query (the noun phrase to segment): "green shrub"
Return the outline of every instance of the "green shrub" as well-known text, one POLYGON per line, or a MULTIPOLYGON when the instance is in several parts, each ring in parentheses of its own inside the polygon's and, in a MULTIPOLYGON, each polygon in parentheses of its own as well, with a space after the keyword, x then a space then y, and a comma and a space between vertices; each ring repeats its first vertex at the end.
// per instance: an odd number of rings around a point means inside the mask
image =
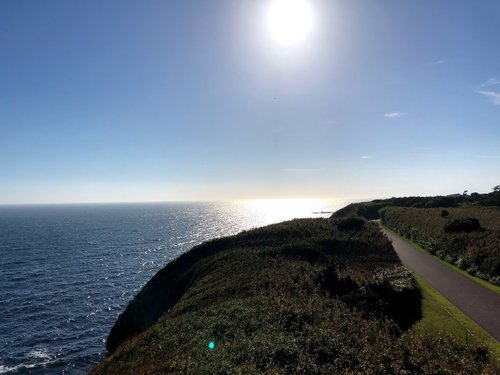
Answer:
POLYGON ((482 230, 479 220, 475 218, 468 217, 468 218, 455 219, 445 224, 444 228, 444 232, 448 233, 459 232, 470 232, 482 230))
POLYGON ((364 227, 365 223, 365 220, 361 218, 355 217, 349 217, 351 218, 347 218, 340 220, 337 224, 337 228, 342 231, 349 231, 353 230, 355 231, 360 230, 364 227))

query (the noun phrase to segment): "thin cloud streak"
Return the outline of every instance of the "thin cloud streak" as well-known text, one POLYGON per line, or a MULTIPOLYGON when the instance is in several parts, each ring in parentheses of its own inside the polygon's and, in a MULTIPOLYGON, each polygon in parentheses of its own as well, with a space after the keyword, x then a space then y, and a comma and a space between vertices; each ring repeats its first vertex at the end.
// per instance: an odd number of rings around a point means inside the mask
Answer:
POLYGON ((497 106, 500 106, 500 92, 493 91, 489 91, 479 90, 478 93, 488 98, 490 102, 497 106))
POLYGON ((490 87, 500 85, 500 80, 494 77, 492 77, 487 80, 480 85, 478 89, 477 93, 484 96, 489 99, 490 102, 496 106, 500 106, 500 92, 494 90, 490 87), (487 90, 484 89, 487 88, 491 88, 487 90))
POLYGON ((500 80, 496 78, 492 77, 494 78, 490 78, 484 82, 478 87, 481 88, 488 87, 491 86, 498 85, 500 84, 500 80))
POLYGON ((290 173, 301 174, 314 173, 319 171, 318 169, 310 168, 284 168, 279 170, 279 171, 285 173, 290 173))
POLYGON ((402 112, 391 112, 389 113, 385 113, 383 116, 387 118, 394 118, 401 117, 406 115, 406 113, 402 112))
POLYGON ((364 155, 360 156, 360 159, 366 160, 373 159, 373 155, 364 155))

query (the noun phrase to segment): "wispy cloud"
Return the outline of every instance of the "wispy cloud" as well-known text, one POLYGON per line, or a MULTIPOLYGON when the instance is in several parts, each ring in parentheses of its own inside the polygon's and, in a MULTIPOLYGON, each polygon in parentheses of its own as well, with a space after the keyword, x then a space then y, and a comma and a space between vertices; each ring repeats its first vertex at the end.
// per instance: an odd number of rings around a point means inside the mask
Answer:
POLYGON ((406 113, 402 112, 390 112, 388 113, 384 113, 383 116, 387 118, 394 118, 401 117, 406 115, 406 113))
POLYGON ((362 155, 361 154, 360 159, 366 160, 373 159, 373 155, 362 155))
POLYGON ((480 94, 487 97, 494 105, 499 106, 500 106, 500 92, 492 91, 478 90, 480 91, 476 91, 480 94))
POLYGON ((435 61, 428 64, 432 66, 441 65, 445 63, 445 60, 439 60, 435 61))
POLYGON ((283 173, 305 174, 314 173, 319 171, 318 169, 310 168, 283 168, 279 170, 279 171, 283 173))
POLYGON ((489 78, 489 79, 482 83, 479 87, 480 88, 488 87, 491 86, 498 85, 500 84, 500 80, 496 78, 489 78))
POLYGON ((481 95, 485 96, 489 101, 495 105, 499 105, 500 107, 500 91, 499 91, 495 88, 492 86, 496 86, 500 85, 500 79, 494 77, 492 78, 488 78, 487 80, 480 84, 478 89, 476 92, 481 95))
POLYGON ((500 91, 491 87, 495 86, 500 85, 500 80, 494 77, 492 77, 487 80, 481 84, 476 92, 479 94, 484 96, 489 99, 489 101, 493 104, 497 106, 500 106, 500 91))

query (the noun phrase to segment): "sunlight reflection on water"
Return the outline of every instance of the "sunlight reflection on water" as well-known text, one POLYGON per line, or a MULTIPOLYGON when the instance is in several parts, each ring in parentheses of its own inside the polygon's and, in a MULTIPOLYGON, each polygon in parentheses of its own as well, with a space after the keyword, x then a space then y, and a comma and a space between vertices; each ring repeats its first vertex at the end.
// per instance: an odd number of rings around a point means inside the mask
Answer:
POLYGON ((0 323, 0 370, 0 374, 11 372, 27 372, 39 375, 58 373, 81 373, 87 371, 105 355, 105 340, 113 323, 134 295, 150 278, 170 261, 199 243, 218 237, 228 236, 253 228, 296 218, 313 217, 328 217, 344 203, 314 199, 263 199, 231 202, 76 205, 0 207, 0 323))
POLYGON ((320 199, 261 199, 255 200, 240 201, 241 209, 248 211, 250 215, 254 216, 261 221, 260 225, 265 225, 295 218, 316 217, 329 217, 338 206, 337 202, 320 199))

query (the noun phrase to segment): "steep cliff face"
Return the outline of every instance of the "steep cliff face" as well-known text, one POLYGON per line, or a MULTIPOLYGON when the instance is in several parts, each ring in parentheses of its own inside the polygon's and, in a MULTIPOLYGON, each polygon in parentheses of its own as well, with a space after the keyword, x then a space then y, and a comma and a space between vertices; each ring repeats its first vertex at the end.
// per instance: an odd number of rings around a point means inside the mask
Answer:
POLYGON ((158 320, 161 315, 171 309, 181 298, 192 283, 196 272, 196 264, 201 260, 231 246, 232 238, 225 238, 209 242, 195 248, 176 259, 161 270, 150 280, 130 303, 112 328, 106 343, 107 352, 112 354, 121 343, 145 330, 158 320))
POLYGON ((407 328, 420 317, 420 294, 410 274, 402 267, 389 242, 379 231, 375 224, 347 219, 302 219, 260 228, 198 246, 168 265, 151 280, 128 306, 113 328, 108 339, 109 357, 93 370, 93 374, 230 373, 338 373, 415 372, 418 368, 423 373, 447 372, 455 373, 482 370, 486 373, 494 373, 484 357, 475 354, 474 349, 461 347, 447 338, 439 342, 405 333, 407 328))

